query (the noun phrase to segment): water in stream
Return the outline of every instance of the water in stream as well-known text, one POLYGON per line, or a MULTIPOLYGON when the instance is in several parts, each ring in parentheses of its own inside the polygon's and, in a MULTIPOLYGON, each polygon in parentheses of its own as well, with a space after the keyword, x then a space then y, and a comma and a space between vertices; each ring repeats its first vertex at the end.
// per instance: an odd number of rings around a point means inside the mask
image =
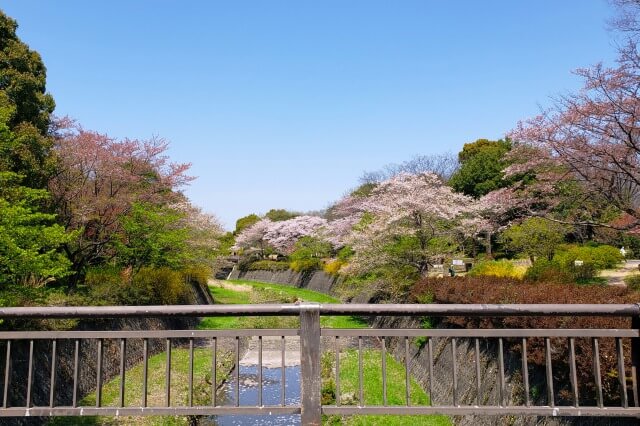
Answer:
MULTIPOLYGON (((220 415, 211 416, 200 421, 199 424, 208 426, 215 425, 220 426, 243 425, 301 425, 300 415, 220 415)), ((240 366, 239 378, 240 382, 239 394, 240 406, 256 406, 258 402, 259 389, 258 378, 258 366, 240 366)), ((281 406, 281 384, 282 368, 263 368, 263 406, 281 406)), ((285 405, 296 405, 300 403, 300 365, 285 367, 285 405)), ((231 406, 235 405, 235 395, 236 389, 235 374, 231 374, 227 383, 221 391, 220 400, 220 405, 231 406)))

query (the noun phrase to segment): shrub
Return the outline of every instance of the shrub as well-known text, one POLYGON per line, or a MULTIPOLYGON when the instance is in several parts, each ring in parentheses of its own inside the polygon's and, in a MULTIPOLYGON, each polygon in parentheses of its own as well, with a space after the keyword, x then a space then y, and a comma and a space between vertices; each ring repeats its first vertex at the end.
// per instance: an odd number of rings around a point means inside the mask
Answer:
POLYGON ((526 272, 527 268, 526 266, 514 265, 511 261, 504 259, 499 260, 490 260, 477 263, 468 273, 469 276, 486 276, 505 277, 522 279, 526 272))
POLYGON ((330 261, 324 264, 323 268, 324 272, 330 275, 337 275, 342 267, 345 263, 342 260, 338 259, 336 260, 330 261))
POLYGON ((297 272, 308 272, 318 270, 322 268, 322 263, 321 259, 315 258, 309 258, 303 259, 293 260, 290 264, 291 269, 297 272))
POLYGON ((189 285, 187 281, 187 276, 180 272, 167 268, 153 268, 149 267, 141 269, 133 275, 130 269, 121 270, 114 267, 103 267, 101 268, 93 268, 88 271, 85 281, 88 293, 87 299, 92 303, 123 305, 174 304, 187 303, 189 294, 189 285))
POLYGON ((208 281, 212 276, 212 270, 211 266, 202 263, 190 265, 183 270, 182 273, 187 281, 188 282, 194 282, 203 286, 207 285, 208 281))
POLYGON ((121 268, 116 267, 105 266, 101 267, 93 267, 88 269, 84 282, 88 291, 89 295, 88 299, 91 299, 93 304, 104 304, 108 305, 113 304, 125 304, 129 302, 126 293, 126 279, 121 268))
POLYGON ((624 281, 627 285, 629 289, 635 291, 639 291, 640 289, 640 274, 634 274, 632 275, 628 275, 628 276, 624 278, 624 281))
POLYGON ((554 261, 550 261, 545 258, 538 258, 526 272, 524 278, 532 281, 550 283, 570 283, 575 281, 575 280, 572 274, 558 262, 554 261))
POLYGON ((189 294, 189 288, 184 277, 181 273, 168 268, 143 268, 133 276, 131 283, 131 287, 134 293, 138 294, 142 297, 146 296, 147 303, 170 304, 179 304, 187 302, 189 294))
MULTIPOLYGON (((574 284, 546 283, 536 283, 512 279, 479 276, 433 279, 423 279, 412 288, 410 301, 418 301, 426 294, 432 296, 435 303, 483 304, 520 303, 530 304, 551 303, 586 304, 591 303, 625 304, 637 302, 637 295, 623 287, 611 286, 581 286, 574 284)), ((631 318, 597 317, 573 317, 517 316, 480 318, 450 317, 441 319, 440 326, 472 328, 522 328, 531 329, 568 328, 627 329, 631 327, 631 318)), ((569 358, 566 340, 552 339, 554 383, 560 399, 569 398, 562 404, 571 402, 569 358)), ((590 339, 576 339, 576 359, 581 398, 589 398, 594 395, 594 380, 591 372, 593 359, 590 339)), ((545 356, 544 339, 529 338, 528 343, 528 364, 538 372, 530 377, 544 377, 545 356)), ((617 372, 616 340, 601 338, 600 343, 601 372, 617 372)), ((604 397, 608 405, 620 404, 620 396, 617 374, 603 374, 604 397)), ((519 355, 521 348, 518 340, 505 339, 506 350, 519 355)), ((624 340, 625 351, 629 350, 629 342, 624 340)), ((625 365, 626 371, 630 371, 630 365, 625 365)), ((532 382, 532 387, 541 384, 532 382)), ((630 364, 628 356, 625 361, 630 364)))
POLYGON ((605 245, 595 246, 597 247, 589 246, 564 245, 559 247, 554 259, 567 267, 573 264, 575 260, 579 260, 583 261, 585 265, 590 265, 597 270, 614 268, 624 259, 619 250, 613 246, 605 245))
POLYGON ((248 270, 266 270, 274 272, 278 271, 289 270, 289 263, 285 262, 276 261, 270 260, 260 260, 252 263, 248 265, 248 270))

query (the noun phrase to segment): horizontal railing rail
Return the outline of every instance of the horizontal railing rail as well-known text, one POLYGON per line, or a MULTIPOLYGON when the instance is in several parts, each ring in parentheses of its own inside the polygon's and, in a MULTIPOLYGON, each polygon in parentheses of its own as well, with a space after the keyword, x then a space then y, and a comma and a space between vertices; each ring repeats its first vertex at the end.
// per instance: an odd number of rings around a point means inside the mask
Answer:
POLYGON ((460 316, 483 317, 526 316, 596 316, 623 317, 640 316, 640 303, 636 304, 309 304, 261 304, 205 305, 108 306, 86 307, 18 307, 0 308, 0 319, 19 318, 41 319, 46 318, 127 318, 154 317, 158 318, 175 317, 240 316, 295 316, 308 309, 312 309, 322 315, 370 315, 393 316, 460 316))
POLYGON ((209 415, 286 414, 301 415, 303 425, 320 424, 321 415, 405 414, 640 417, 638 368, 640 364, 640 304, 537 305, 337 304, 304 303, 259 305, 51 307, 28 307, 0 308, 0 316, 6 328, 16 325, 17 329, 0 331, 0 416, 183 415, 209 415), (327 315, 438 317, 499 317, 522 316, 571 317, 575 316, 632 318, 631 328, 445 328, 431 329, 415 328, 321 329, 320 317, 327 315), (69 319, 214 317, 219 316, 298 316, 299 327, 268 329, 157 330, 27 330, 25 319, 69 319), (249 382, 258 390, 256 403, 243 403, 239 386, 244 344, 257 354, 249 382), (164 354, 161 364, 164 376, 160 395, 150 394, 150 360, 154 353, 164 354), (289 396, 292 384, 287 382, 288 357, 296 358, 294 364, 300 368, 300 398, 289 396), (267 368, 279 368, 279 394, 268 398, 263 389, 267 368), (371 359, 377 360, 374 370, 382 388, 379 395, 372 395, 367 385, 371 359), (345 383, 345 362, 355 359, 356 383, 345 383), (134 364, 142 381, 133 388, 126 376, 134 364), (104 394, 107 380, 113 378, 114 396, 108 403, 104 394), (195 364, 208 363, 207 377, 196 377, 195 364), (333 399, 322 403, 322 392, 331 381, 333 399), (531 365, 532 346, 538 347, 538 370, 531 365), (222 377, 229 391, 225 401, 219 394, 222 377), (403 395, 391 397, 390 389, 401 385, 403 395), (391 360, 402 365, 390 379, 391 360), (416 385, 427 393, 427 400, 416 395, 416 385), (420 370, 424 377, 419 384, 411 377, 420 370), (79 383, 91 378, 82 393, 79 383), (219 361, 224 357, 230 358, 224 366, 219 361), (559 377, 567 377, 567 383, 559 383, 559 377), (332 376, 326 377, 327 364, 332 376), (268 363, 262 357, 270 353, 268 363), (94 393, 88 399, 87 388, 94 393))

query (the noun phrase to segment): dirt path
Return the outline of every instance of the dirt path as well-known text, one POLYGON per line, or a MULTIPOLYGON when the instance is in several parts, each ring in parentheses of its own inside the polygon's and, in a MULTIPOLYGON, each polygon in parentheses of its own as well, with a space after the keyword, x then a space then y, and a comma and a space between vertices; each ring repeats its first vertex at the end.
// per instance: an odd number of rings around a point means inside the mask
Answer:
POLYGON ((626 286, 624 279, 626 276, 634 274, 639 272, 638 265, 640 265, 640 260, 627 260, 624 265, 617 269, 607 270, 602 271, 599 276, 607 279, 608 285, 622 286, 626 286))
POLYGON ((253 290, 252 286, 244 284, 234 284, 221 280, 213 279, 209 279, 207 283, 210 286, 214 286, 223 288, 239 292, 250 292, 253 290))

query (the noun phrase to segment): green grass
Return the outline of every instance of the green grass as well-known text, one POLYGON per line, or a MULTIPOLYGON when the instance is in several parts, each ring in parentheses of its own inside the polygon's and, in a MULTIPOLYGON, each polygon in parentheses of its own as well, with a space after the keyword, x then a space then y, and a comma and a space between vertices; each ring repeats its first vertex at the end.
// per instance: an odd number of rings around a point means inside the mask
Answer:
POLYGON ((282 297, 291 297, 300 299, 307 302, 330 303, 342 303, 339 299, 322 293, 307 289, 300 288, 287 285, 241 280, 230 280, 228 283, 249 285, 255 288, 269 289, 273 294, 282 297))
POLYGON ((593 277, 589 278, 580 278, 576 279, 576 283, 580 285, 607 285, 608 281, 605 277, 593 277))
MULTIPOLYGON (((293 303, 297 301, 313 302, 330 304, 335 303, 341 303, 339 299, 319 292, 285 285, 241 280, 232 280, 224 282, 230 286, 239 285, 238 291, 213 285, 208 286, 216 304, 277 303, 293 303), (251 291, 240 290, 241 286, 251 286, 251 291)), ((209 317, 202 320, 198 328, 207 329, 228 328, 232 329, 243 328, 285 328, 298 326, 298 318, 290 317, 209 317)), ((327 316, 321 318, 321 326, 327 328, 365 328, 369 325, 363 318, 352 316, 327 316)))
MULTIPOLYGON (((447 416, 437 415, 416 415, 412 416, 392 415, 358 415, 345 417, 337 416, 330 416, 325 418, 324 424, 357 426, 372 425, 399 426, 429 425, 442 426, 452 424, 447 416)), ((382 386, 381 352, 376 350, 363 350, 363 391, 365 405, 383 405, 382 386)), ((341 354, 340 363, 340 379, 341 395, 354 397, 352 403, 357 405, 359 394, 358 350, 346 350, 341 354)), ((391 355, 387 354, 386 358, 387 370, 387 404, 391 406, 406 406, 405 387, 405 370, 403 365, 395 360, 391 355)), ((335 404, 335 359, 333 354, 324 354, 322 360, 323 390, 324 404, 335 404)), ((410 399, 412 405, 429 405, 430 401, 428 395, 415 380, 410 379, 410 399)), ((342 400, 342 404, 347 405, 349 401, 342 400)))
MULTIPOLYGON (((73 419, 73 423, 68 423, 70 418, 57 418, 50 424, 59 425, 75 424, 80 425, 103 425, 107 424, 128 425, 189 425, 188 418, 184 416, 165 417, 159 416, 129 416, 116 419, 109 417, 82 417, 73 419)), ((195 348, 194 353, 194 405, 205 405, 211 402, 211 376, 212 353, 211 348, 195 348)), ((188 405, 188 373, 189 353, 188 349, 174 348, 171 352, 171 404, 176 405, 188 405)), ((165 395, 166 351, 149 358, 147 403, 149 407, 165 405, 165 395)), ((126 371, 125 379, 125 406, 141 406, 143 373, 143 365, 141 363, 126 371)), ((120 378, 119 376, 103 385, 102 396, 102 406, 119 406, 119 398, 120 378)), ((234 363, 230 352, 218 351, 216 380, 218 387, 234 363)), ((81 399, 80 406, 95 406, 96 394, 92 393, 81 399)))

